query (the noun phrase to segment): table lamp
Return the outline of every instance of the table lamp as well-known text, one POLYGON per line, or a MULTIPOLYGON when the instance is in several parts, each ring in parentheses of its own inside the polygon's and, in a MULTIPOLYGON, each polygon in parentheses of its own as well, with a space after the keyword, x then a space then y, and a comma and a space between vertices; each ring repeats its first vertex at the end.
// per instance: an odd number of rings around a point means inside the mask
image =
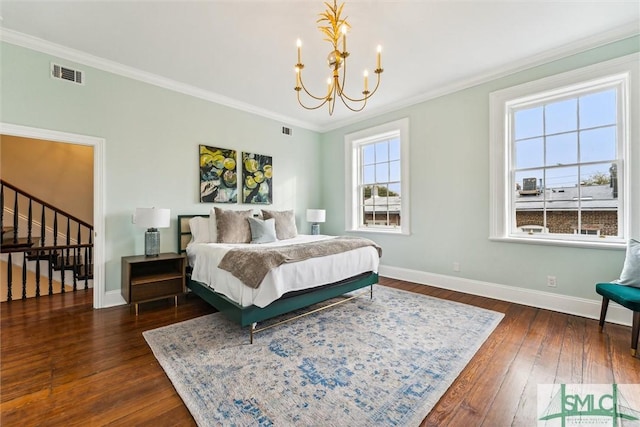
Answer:
POLYGON ((133 223, 142 228, 147 228, 145 235, 145 256, 158 256, 160 248, 160 236, 158 228, 166 228, 170 226, 170 209, 148 208, 136 208, 133 219, 133 223))
POLYGON ((325 210, 321 209, 307 209, 306 216, 308 222, 312 223, 311 228, 311 234, 316 235, 320 234, 320 227, 319 223, 325 222, 325 218, 326 214, 325 210))

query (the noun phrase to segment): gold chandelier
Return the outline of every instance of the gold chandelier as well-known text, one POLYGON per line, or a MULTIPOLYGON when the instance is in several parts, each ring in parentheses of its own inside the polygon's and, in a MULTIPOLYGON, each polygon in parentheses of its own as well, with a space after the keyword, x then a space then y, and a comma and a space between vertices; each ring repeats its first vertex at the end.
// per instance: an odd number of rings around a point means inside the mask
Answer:
POLYGON ((380 76, 383 71, 381 67, 381 46, 377 47, 376 67, 374 72, 377 76, 375 87, 372 92, 368 89, 368 71, 364 70, 364 89, 360 98, 353 98, 346 95, 344 90, 347 67, 347 59, 349 55, 346 45, 346 35, 350 26, 346 19, 341 18, 344 2, 338 7, 335 0, 333 6, 325 2, 328 9, 319 15, 318 23, 323 23, 317 27, 325 36, 325 40, 329 41, 333 48, 326 59, 333 76, 327 79, 327 92, 322 96, 316 96, 309 92, 303 83, 302 72, 304 65, 301 61, 301 40, 297 39, 297 62, 295 66, 296 82, 295 90, 299 104, 306 109, 314 110, 328 104, 329 114, 333 114, 336 100, 338 96, 347 108, 355 112, 363 110, 368 100, 378 89, 380 82, 380 76), (309 97, 319 102, 314 106, 306 106, 301 99, 301 91, 305 92, 309 97), (342 39, 342 51, 338 50, 340 39, 342 39), (342 68, 342 75, 339 74, 342 68))

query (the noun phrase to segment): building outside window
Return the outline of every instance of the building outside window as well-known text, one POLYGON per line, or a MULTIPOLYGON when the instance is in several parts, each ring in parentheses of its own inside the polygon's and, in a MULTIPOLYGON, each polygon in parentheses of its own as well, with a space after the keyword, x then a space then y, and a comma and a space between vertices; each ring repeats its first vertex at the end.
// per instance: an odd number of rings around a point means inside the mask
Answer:
POLYGON ((346 230, 409 234, 408 186, 408 119, 403 119, 345 136, 345 146, 347 162, 346 178, 347 211, 346 230))

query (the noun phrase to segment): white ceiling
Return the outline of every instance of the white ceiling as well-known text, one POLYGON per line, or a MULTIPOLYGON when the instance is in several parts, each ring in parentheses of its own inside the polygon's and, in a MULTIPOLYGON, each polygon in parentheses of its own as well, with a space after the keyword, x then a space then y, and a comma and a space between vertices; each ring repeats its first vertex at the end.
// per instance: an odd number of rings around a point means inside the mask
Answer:
POLYGON ((330 47, 316 27, 316 16, 326 8, 321 0, 187 1, 20 1, 2 0, 2 40, 38 48, 63 57, 136 77, 281 120, 285 124, 323 131, 546 61, 589 47, 640 32, 640 4, 638 0, 614 1, 545 1, 541 0, 465 1, 397 1, 349 0, 343 9, 352 27, 348 36, 349 72, 345 91, 356 97, 362 90, 362 72, 366 67, 372 76, 375 65, 375 48, 380 43, 383 47, 382 64, 384 71, 380 88, 362 113, 353 113, 337 103, 333 116, 329 116, 327 108, 309 112, 298 106, 293 88, 295 84, 296 38, 302 38, 305 81, 318 92, 325 91, 329 72, 325 61, 330 47))

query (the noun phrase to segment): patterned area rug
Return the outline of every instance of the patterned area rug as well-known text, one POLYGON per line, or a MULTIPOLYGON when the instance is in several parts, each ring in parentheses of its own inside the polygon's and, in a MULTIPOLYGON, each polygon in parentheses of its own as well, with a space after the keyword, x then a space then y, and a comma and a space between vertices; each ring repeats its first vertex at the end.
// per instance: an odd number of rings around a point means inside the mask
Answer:
POLYGON ((502 319, 503 314, 475 307, 375 285, 373 301, 366 295, 332 308, 280 325, 257 334, 253 345, 249 344, 248 330, 241 328, 218 313, 144 332, 145 339, 199 426, 225 425, 252 426, 358 426, 389 425, 418 426, 502 319))

